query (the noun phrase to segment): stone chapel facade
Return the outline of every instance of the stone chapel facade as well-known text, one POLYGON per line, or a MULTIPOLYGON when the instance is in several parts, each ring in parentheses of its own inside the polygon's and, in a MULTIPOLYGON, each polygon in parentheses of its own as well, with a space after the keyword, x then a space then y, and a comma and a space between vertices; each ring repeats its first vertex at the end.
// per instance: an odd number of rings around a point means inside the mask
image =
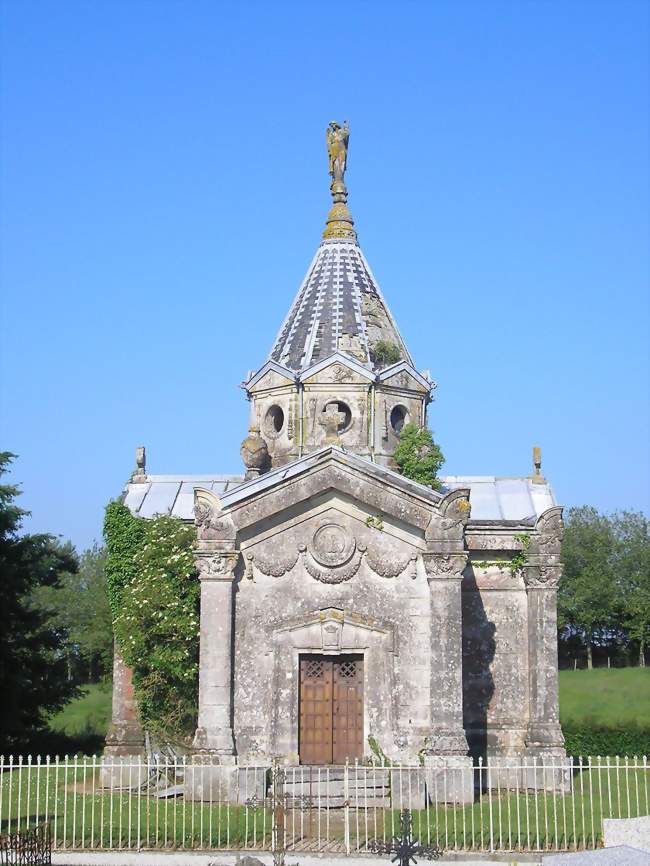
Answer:
MULTIPOLYGON (((163 476, 147 474, 143 453, 125 492, 125 504, 143 519, 164 512, 197 524, 196 557, 201 583, 200 691, 194 749, 211 773, 198 787, 243 765, 266 766, 275 758, 289 764, 326 765, 367 758, 378 748, 392 761, 415 766, 457 768, 460 780, 456 798, 472 799, 471 760, 481 754, 493 768, 515 757, 560 758, 564 755, 558 712, 556 621, 556 592, 561 570, 562 513, 537 463, 534 475, 525 478, 447 477, 441 493, 398 474, 392 458, 404 423, 425 425, 434 382, 418 371, 358 243, 343 181, 348 131, 332 123, 329 130, 333 204, 320 245, 265 363, 243 383, 251 409, 250 431, 242 446, 246 476, 163 476), (514 570, 509 562, 525 546, 525 564, 514 570), (380 357, 387 345, 396 360, 384 367, 380 357)), ((113 720, 106 751, 117 755, 141 752, 142 742, 128 671, 116 655, 113 720)))

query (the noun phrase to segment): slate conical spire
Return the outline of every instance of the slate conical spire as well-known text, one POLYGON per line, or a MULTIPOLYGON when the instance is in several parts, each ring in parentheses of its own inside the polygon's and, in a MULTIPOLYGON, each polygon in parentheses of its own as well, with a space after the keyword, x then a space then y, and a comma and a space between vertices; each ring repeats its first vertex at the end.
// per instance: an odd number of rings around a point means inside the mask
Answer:
POLYGON ((414 364, 358 242, 353 219, 347 204, 348 194, 344 179, 347 163, 349 128, 346 120, 343 126, 331 121, 327 130, 327 142, 333 204, 329 211, 321 243, 278 335, 268 358, 298 372, 338 351, 351 356, 370 368, 379 367, 378 354, 382 355, 384 367, 386 357, 414 364))

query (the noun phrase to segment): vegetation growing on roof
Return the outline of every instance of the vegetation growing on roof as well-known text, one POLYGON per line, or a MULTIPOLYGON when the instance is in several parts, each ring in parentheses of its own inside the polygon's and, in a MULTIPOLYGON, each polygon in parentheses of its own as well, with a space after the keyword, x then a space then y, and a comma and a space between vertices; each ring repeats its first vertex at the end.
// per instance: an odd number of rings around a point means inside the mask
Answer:
POLYGON ((198 699, 198 669, 200 588, 192 551, 196 538, 195 527, 175 518, 163 516, 147 521, 134 517, 126 506, 119 502, 111 502, 107 508, 104 529, 108 552, 107 570, 115 636, 125 663, 133 669, 133 681, 142 724, 150 732, 163 739, 180 740, 188 738, 195 730, 198 699))
POLYGON ((382 369, 396 363, 402 359, 402 354, 400 349, 395 343, 385 340, 380 340, 370 348, 371 359, 376 368, 382 369))
POLYGON ((413 422, 404 425, 400 433, 400 440, 394 454, 394 458, 402 475, 413 480, 439 490, 442 486, 437 475, 445 460, 440 448, 434 441, 431 431, 427 428, 421 428, 413 422))

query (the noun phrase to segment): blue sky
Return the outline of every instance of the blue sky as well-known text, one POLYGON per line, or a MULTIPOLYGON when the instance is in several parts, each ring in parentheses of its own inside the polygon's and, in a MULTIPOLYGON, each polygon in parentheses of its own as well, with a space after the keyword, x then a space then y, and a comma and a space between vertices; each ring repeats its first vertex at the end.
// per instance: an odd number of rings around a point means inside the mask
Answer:
POLYGON ((24 486, 23 505, 33 512, 29 527, 61 534, 82 547, 100 537, 103 507, 129 477, 137 444, 147 445, 149 471, 156 473, 238 472, 248 408, 238 383, 262 363, 320 239, 329 199, 324 130, 329 120, 348 118, 352 130, 347 179, 360 241, 419 368, 429 368, 439 387, 429 420, 447 458, 446 474, 528 474, 532 445, 542 445, 545 470, 561 503, 648 510, 648 5, 640 0, 349 3, 89 2, 5 0, 2 9, 2 79, 1 446, 20 455, 11 478, 24 486))

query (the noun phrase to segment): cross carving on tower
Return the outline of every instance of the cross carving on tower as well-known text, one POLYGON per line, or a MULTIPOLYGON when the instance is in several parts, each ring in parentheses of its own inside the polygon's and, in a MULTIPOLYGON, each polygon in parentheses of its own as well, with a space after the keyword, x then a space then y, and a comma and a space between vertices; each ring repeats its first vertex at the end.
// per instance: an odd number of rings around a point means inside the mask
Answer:
POLYGON ((338 433, 340 425, 343 425, 345 421, 345 413, 339 411, 337 402, 327 404, 320 420, 320 424, 325 428, 325 439, 326 443, 337 443, 339 440, 338 433))

